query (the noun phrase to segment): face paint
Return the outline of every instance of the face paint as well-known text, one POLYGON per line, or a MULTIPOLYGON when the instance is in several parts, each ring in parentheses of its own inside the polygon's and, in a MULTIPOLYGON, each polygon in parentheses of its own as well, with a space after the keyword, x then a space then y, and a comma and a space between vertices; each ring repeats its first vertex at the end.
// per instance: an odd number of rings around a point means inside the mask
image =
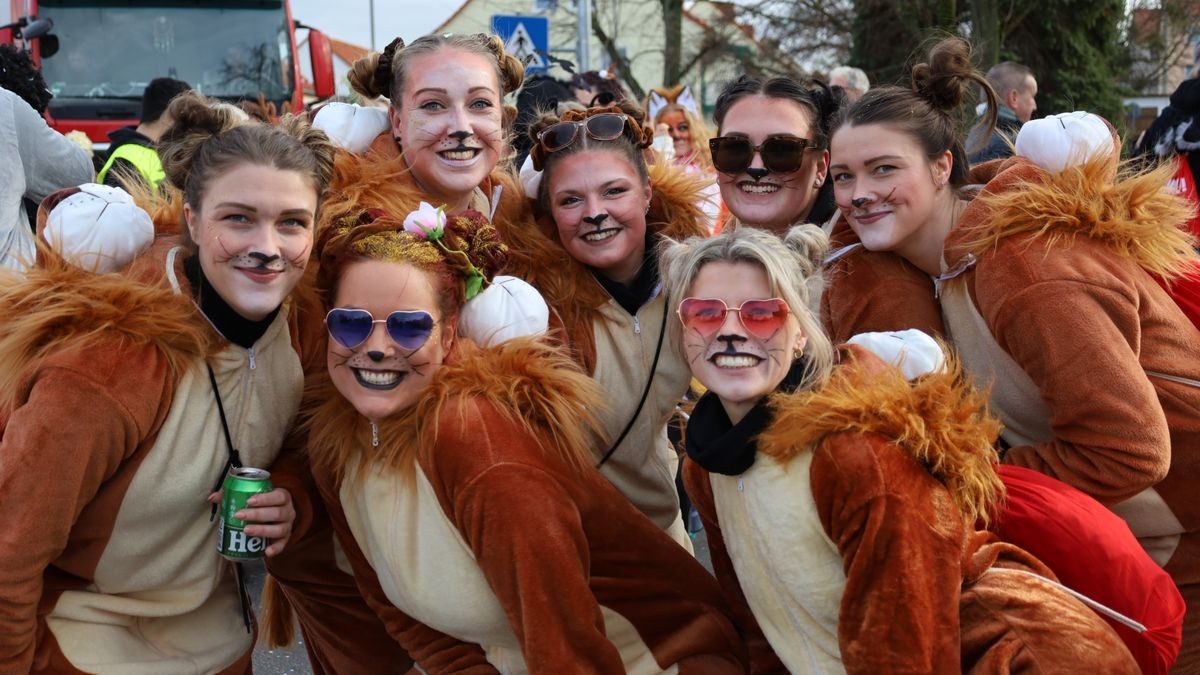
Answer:
POLYGON ((407 409, 416 403, 443 362, 452 342, 454 330, 446 330, 437 302, 438 294, 431 276, 410 264, 366 259, 347 266, 338 281, 337 294, 333 301, 335 308, 350 310, 364 310, 381 322, 372 324, 367 337, 350 349, 334 338, 328 341, 327 366, 334 385, 359 413, 373 420, 380 420, 407 409), (421 313, 433 318, 432 330, 416 349, 406 349, 401 343, 418 342, 404 326, 386 324, 389 316, 414 322, 421 313))
POLYGON ((252 164, 241 164, 212 180, 198 209, 185 204, 185 216, 190 235, 197 246, 201 268, 208 281, 226 303, 245 319, 261 320, 278 308, 302 277, 312 247, 317 195, 311 179, 299 172, 252 164))
MULTIPOLYGON (((739 419, 764 397, 775 391, 792 366, 794 350, 803 349, 806 341, 794 312, 808 310, 791 308, 785 319, 778 322, 777 310, 770 313, 765 305, 755 304, 775 298, 765 272, 759 265, 746 263, 711 262, 701 268, 688 292, 689 298, 721 301, 726 308, 741 308, 752 315, 748 318, 740 312, 727 311, 718 326, 716 317, 700 316, 685 322, 683 333, 684 352, 694 377, 719 397, 731 419, 739 419)), ((686 313, 697 308, 681 308, 681 315, 686 313)))

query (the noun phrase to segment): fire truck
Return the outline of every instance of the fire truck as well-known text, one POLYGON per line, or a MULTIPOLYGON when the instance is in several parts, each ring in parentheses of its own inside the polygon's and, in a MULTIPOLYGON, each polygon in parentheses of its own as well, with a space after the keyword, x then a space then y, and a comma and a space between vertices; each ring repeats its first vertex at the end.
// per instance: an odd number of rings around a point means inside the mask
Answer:
POLYGON ((155 77, 168 77, 184 80, 205 96, 231 101, 247 100, 273 102, 279 112, 304 110, 306 99, 299 58, 297 30, 306 30, 312 77, 311 99, 326 99, 334 94, 332 51, 327 35, 294 21, 289 0, 118 0, 11 0, 13 22, 0 28, 0 41, 20 46, 31 53, 54 97, 46 114, 49 121, 58 132, 82 130, 101 148, 106 147, 107 133, 122 126, 137 125, 143 88, 155 77))

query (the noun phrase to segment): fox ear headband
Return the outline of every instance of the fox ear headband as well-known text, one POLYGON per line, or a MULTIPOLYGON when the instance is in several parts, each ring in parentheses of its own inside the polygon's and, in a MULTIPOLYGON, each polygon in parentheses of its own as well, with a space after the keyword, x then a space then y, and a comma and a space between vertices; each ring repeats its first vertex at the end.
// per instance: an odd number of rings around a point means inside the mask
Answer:
POLYGON ((684 107, 696 117, 700 118, 699 106, 688 85, 678 85, 668 88, 656 88, 651 90, 647 102, 648 120, 655 120, 662 109, 669 105, 674 104, 684 107))

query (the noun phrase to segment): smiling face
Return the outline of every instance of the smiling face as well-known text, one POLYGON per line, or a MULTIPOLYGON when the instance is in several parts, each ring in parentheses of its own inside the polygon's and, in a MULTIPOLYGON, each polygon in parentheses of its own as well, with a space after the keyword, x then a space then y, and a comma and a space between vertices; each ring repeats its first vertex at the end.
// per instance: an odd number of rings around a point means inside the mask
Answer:
POLYGON ((392 132, 399 140, 403 156, 419 185, 435 199, 447 203, 453 211, 467 208, 471 194, 495 168, 503 148, 502 111, 495 64, 484 56, 444 46, 436 51, 412 57, 407 66, 399 110, 394 106, 389 109, 392 132))
POLYGON ((424 311, 434 318, 434 327, 430 337, 416 350, 402 348, 389 336, 385 323, 376 323, 365 341, 351 350, 331 337, 328 341, 327 366, 334 385, 359 413, 373 420, 379 420, 409 408, 415 404, 443 362, 453 342, 453 331, 445 329, 437 300, 438 292, 429 274, 409 264, 365 259, 348 265, 339 277, 334 307, 365 310, 376 320, 385 320, 394 311, 424 311))
POLYGON ((204 275, 223 300, 241 316, 252 321, 262 320, 279 307, 303 275, 312 248, 317 196, 311 178, 299 172, 252 164, 240 164, 210 180, 198 208, 186 203, 184 213, 190 236, 197 246, 197 255, 204 275))
POLYGON ((678 110, 668 110, 659 117, 659 123, 666 124, 668 128, 668 132, 674 143, 675 155, 677 159, 684 159, 690 156, 693 151, 690 125, 682 111, 678 110))
POLYGON ((548 190, 550 209, 564 247, 574 259, 621 283, 628 283, 635 278, 644 258, 646 231, 646 214, 651 198, 650 186, 628 159, 617 150, 595 149, 577 152, 557 160, 550 168, 548 190))
POLYGON ((760 337, 747 330, 737 312, 733 310, 747 301, 771 299, 778 296, 771 288, 766 272, 761 266, 751 263, 710 262, 700 269, 688 292, 688 297, 721 300, 730 309, 719 327, 710 333, 684 326, 682 338, 686 356, 693 376, 718 397, 731 420, 736 424, 758 401, 777 389, 791 367, 795 350, 803 350, 806 339, 794 314, 790 314, 780 327, 767 337, 760 337))
POLYGON ((936 247, 940 256, 942 240, 934 224, 942 201, 955 199, 947 186, 953 158, 949 151, 931 162, 915 139, 886 125, 869 124, 860 126, 844 126, 835 133, 831 143, 833 160, 831 168, 837 204, 846 216, 851 227, 867 249, 877 251, 895 251, 911 261, 929 258, 929 249, 936 247))
MULTIPOLYGON (((718 173, 721 197, 732 214, 745 224, 781 232, 806 217, 814 204, 818 190, 825 177, 827 169, 827 153, 807 149, 800 170, 784 174, 768 172, 765 168, 760 154, 756 152, 748 170, 735 174, 718 173)), ((800 104, 790 100, 753 95, 737 101, 727 112, 720 129, 720 136, 741 136, 749 139, 752 145, 759 146, 768 136, 785 136, 811 140, 813 136, 808 111, 800 104)))

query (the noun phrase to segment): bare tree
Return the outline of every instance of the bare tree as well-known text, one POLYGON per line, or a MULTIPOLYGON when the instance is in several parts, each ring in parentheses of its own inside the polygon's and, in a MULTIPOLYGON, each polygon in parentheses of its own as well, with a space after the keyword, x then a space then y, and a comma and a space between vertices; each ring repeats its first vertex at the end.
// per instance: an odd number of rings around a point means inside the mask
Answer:
POLYGON ((1140 0, 1132 5, 1121 27, 1128 59, 1126 85, 1135 92, 1163 93, 1172 88, 1170 72, 1181 64, 1190 62, 1193 35, 1200 33, 1200 3, 1193 0, 1162 0, 1152 1, 1140 0))
MULTIPOLYGON (((777 55, 789 54, 794 65, 792 75, 797 71, 822 72, 848 61, 851 53, 855 8, 853 0, 755 0, 741 6, 742 19, 755 28, 761 44, 769 51, 775 51, 777 55)), ((774 65, 778 66, 787 61, 776 58, 774 65)))

